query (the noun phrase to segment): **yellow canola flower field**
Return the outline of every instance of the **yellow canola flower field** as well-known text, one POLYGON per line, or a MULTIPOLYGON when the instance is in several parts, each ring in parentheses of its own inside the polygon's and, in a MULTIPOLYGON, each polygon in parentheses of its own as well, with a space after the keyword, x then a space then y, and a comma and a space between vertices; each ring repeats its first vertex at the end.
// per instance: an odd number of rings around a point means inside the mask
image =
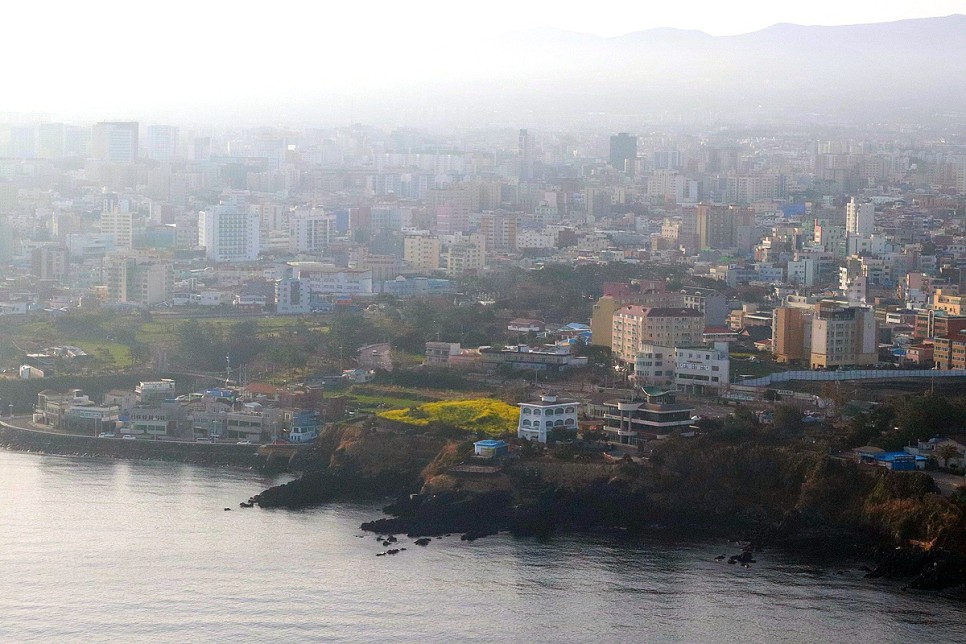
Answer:
POLYGON ((519 409, 496 399, 482 398, 478 399, 432 402, 415 408, 392 410, 379 413, 379 417, 389 420, 419 426, 424 426, 436 421, 452 425, 471 431, 481 431, 493 434, 500 434, 515 431, 519 417, 519 409))

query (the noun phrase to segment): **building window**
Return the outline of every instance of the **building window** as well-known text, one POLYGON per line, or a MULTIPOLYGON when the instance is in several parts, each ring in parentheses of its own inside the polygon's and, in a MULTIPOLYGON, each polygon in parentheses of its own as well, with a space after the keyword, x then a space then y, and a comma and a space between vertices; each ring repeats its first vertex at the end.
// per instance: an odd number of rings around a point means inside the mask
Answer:
POLYGON ((522 412, 523 414, 527 415, 531 413, 531 410, 528 408, 524 408, 522 412))

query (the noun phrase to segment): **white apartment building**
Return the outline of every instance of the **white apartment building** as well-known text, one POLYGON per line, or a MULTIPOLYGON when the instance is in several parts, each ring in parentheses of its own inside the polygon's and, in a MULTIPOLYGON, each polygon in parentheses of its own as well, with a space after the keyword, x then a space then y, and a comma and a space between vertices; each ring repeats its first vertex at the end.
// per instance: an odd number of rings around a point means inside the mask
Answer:
POLYGON ((288 266, 291 271, 291 277, 306 283, 310 293, 320 293, 344 295, 368 295, 373 293, 372 271, 367 269, 353 269, 341 268, 317 262, 288 262, 288 266))
POLYGON ((328 247, 336 231, 336 220, 334 215, 328 214, 321 210, 313 209, 309 211, 297 211, 291 214, 289 225, 289 251, 296 253, 316 254, 324 252, 328 247))
POLYGON ((529 230, 522 230, 517 232, 516 243, 517 249, 532 249, 536 248, 545 249, 554 248, 558 242, 556 236, 553 232, 529 230))
POLYGON ((855 236, 865 238, 870 237, 874 231, 874 224, 875 208, 873 203, 857 203, 854 196, 846 206, 846 232, 851 236, 855 236))
POLYGON ((705 345, 669 347, 652 344, 644 344, 635 359, 632 380, 639 386, 664 386, 675 385, 678 389, 698 393, 708 393, 719 392, 730 384, 730 360, 727 342, 717 342, 711 347, 705 345))
POLYGON ((293 278, 285 278, 277 281, 275 286, 276 312, 280 314, 305 314, 311 312, 309 282, 293 278))
POLYGON ((205 248, 207 258, 215 262, 248 262, 257 260, 260 249, 259 232, 260 228, 259 215, 236 206, 228 205, 220 205, 208 210, 199 212, 199 245, 205 248))

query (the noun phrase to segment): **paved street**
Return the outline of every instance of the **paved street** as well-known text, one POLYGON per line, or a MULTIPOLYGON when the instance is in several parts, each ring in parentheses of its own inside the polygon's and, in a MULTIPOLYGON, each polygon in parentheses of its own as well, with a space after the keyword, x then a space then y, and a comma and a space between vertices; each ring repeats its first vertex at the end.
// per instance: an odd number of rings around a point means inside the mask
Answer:
POLYGON ((387 371, 392 371, 393 367, 391 357, 391 347, 389 343, 380 343, 378 344, 367 345, 359 349, 357 361, 360 367, 367 369, 381 369, 387 371))

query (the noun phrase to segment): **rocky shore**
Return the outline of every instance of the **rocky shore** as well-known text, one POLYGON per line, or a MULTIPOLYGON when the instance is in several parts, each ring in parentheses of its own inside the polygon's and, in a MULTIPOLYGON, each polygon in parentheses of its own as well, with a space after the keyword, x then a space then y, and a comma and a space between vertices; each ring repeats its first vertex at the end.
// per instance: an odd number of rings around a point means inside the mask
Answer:
MULTIPOLYGON (((740 540, 755 549, 772 548, 812 555, 834 567, 840 561, 862 559, 870 562, 869 576, 902 580, 912 589, 943 589, 966 584, 966 512, 961 502, 939 496, 930 476, 864 469, 817 454, 803 454, 786 448, 757 445, 725 446, 702 442, 669 444, 646 464, 624 463, 609 465, 558 462, 548 458, 509 464, 499 474, 478 479, 463 479, 446 474, 458 449, 447 443, 434 458, 423 453, 418 462, 400 470, 396 465, 382 469, 371 459, 361 468, 358 460, 339 452, 349 445, 335 440, 330 466, 253 497, 260 507, 299 507, 350 499, 396 498, 384 509, 388 516, 364 523, 362 529, 379 534, 405 534, 414 539, 459 532, 466 541, 499 532, 544 539, 559 533, 611 530, 628 533, 740 540)), ((365 450, 368 438, 355 434, 350 450, 365 450)), ((371 440, 390 440, 380 434, 371 440)))

